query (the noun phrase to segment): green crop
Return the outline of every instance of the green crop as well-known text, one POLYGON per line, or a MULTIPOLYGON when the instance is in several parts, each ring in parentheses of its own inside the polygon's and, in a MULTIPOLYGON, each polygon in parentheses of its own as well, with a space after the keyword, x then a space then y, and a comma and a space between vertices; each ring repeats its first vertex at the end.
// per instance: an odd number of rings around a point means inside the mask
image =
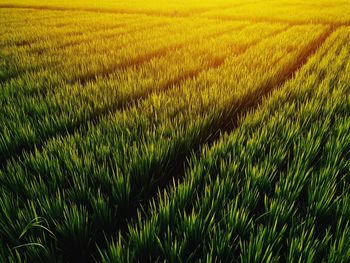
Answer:
POLYGON ((206 0, 202 1, 103 1, 76 1, 0 0, 0 262, 346 262, 350 261, 350 194, 349 189, 350 159, 350 29, 349 4, 345 1, 311 0, 307 3, 289 0, 277 1, 206 0))

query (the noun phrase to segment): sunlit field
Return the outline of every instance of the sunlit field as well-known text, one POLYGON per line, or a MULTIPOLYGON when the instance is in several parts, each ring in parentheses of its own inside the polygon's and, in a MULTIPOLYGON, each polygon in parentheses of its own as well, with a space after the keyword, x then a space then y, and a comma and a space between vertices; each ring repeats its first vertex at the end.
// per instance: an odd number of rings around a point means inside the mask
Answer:
POLYGON ((350 262, 350 0, 344 0, 154 0, 0 0, 0 262, 85 262, 350 262))

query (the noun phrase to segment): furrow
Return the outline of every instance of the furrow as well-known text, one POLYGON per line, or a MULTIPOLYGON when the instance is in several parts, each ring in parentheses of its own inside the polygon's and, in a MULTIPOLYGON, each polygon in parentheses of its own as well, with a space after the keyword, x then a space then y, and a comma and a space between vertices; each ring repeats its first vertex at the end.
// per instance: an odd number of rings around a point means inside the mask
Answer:
MULTIPOLYGON (((199 170, 203 168, 200 173, 196 174, 194 171, 201 166, 196 166, 193 170, 188 169, 184 183, 174 184, 175 188, 163 195, 158 196, 159 199, 154 199, 151 205, 152 207, 149 213, 154 221, 149 218, 142 222, 140 217, 137 225, 131 224, 129 227, 131 234, 133 240, 129 244, 129 240, 125 242, 131 246, 126 248, 136 252, 136 258, 143 254, 143 249, 139 247, 136 249, 131 245, 139 235, 148 229, 154 229, 149 227, 148 223, 158 225, 152 225, 161 233, 156 233, 155 236, 159 237, 165 235, 166 227, 170 225, 170 230, 175 236, 179 236, 177 232, 178 228, 175 229, 173 217, 165 218, 166 217, 157 218, 161 213, 163 217, 167 212, 171 215, 175 215, 176 210, 181 211, 186 211, 190 214, 192 213, 197 215, 197 212, 202 205, 203 196, 210 192, 208 189, 213 189, 214 183, 221 182, 216 180, 221 178, 222 182, 226 181, 222 179, 226 176, 233 178, 230 182, 234 189, 236 188, 233 195, 228 195, 228 193, 224 192, 223 198, 232 200, 236 199, 241 193, 243 184, 237 187, 233 182, 238 182, 236 179, 250 180, 252 175, 255 176, 266 176, 271 176, 271 181, 268 186, 258 184, 252 186, 251 184, 247 185, 249 189, 253 189, 258 185, 259 191, 259 200, 257 205, 258 211, 255 210, 255 205, 252 206, 253 211, 249 213, 258 224, 266 224, 267 222, 261 219, 270 218, 277 222, 276 215, 275 214, 271 215, 265 211, 269 209, 266 206, 266 199, 274 198, 270 192, 274 190, 277 183, 284 185, 283 178, 280 182, 276 182, 280 179, 268 173, 264 174, 265 170, 260 170, 260 174, 255 173, 257 167, 262 167, 259 165, 267 161, 270 166, 273 173, 275 163, 278 163, 278 158, 272 161, 271 156, 275 154, 274 150, 279 150, 281 154, 285 154, 285 150, 291 151, 293 154, 293 150, 299 153, 306 153, 305 156, 297 154, 296 156, 286 154, 286 159, 283 166, 278 165, 278 174, 292 176, 299 167, 294 165, 299 161, 306 162, 308 166, 316 170, 313 170, 313 178, 318 177, 319 164, 326 166, 325 163, 318 163, 318 157, 324 154, 324 147, 328 147, 321 143, 316 143, 315 148, 319 150, 315 156, 314 152, 316 151, 301 148, 297 150, 289 144, 292 142, 298 143, 300 137, 304 137, 300 140, 309 140, 309 136, 302 136, 310 132, 312 134, 310 145, 312 149, 315 135, 313 134, 314 130, 310 131, 306 128, 310 126, 310 122, 306 123, 302 123, 305 119, 305 116, 310 117, 316 113, 312 107, 311 112, 305 112, 301 115, 299 111, 310 111, 305 108, 303 108, 305 104, 311 104, 313 107, 319 107, 327 103, 328 98, 335 94, 328 93, 327 89, 332 87, 331 83, 335 81, 330 81, 329 76, 333 77, 333 72, 339 72, 339 70, 344 70, 349 56, 349 52, 347 50, 347 56, 338 57, 338 51, 345 47, 338 42, 339 38, 329 37, 326 44, 323 45, 321 50, 316 47, 311 43, 309 48, 306 48, 304 53, 309 56, 308 63, 304 63, 300 74, 290 82, 287 83, 267 100, 265 105, 249 115, 248 120, 242 120, 242 126, 243 128, 239 127, 239 132, 235 133, 223 138, 212 148, 207 152, 215 153, 208 158, 207 154, 200 155, 201 159, 197 158, 196 157, 194 162, 203 164, 199 170), (274 122, 280 122, 280 118, 282 123, 288 124, 289 121, 297 123, 301 122, 304 127, 303 129, 300 129, 298 133, 295 133, 291 136, 285 136, 292 141, 286 142, 279 137, 266 141, 266 138, 270 138, 278 135, 281 133, 286 134, 283 128, 283 124, 278 127, 278 131, 274 134, 275 125, 270 125, 274 122), (252 140, 255 144, 256 141, 264 145, 261 147, 253 144, 256 148, 253 153, 253 155, 246 159, 244 154, 240 156, 239 151, 244 150, 248 151, 243 153, 251 153, 247 148, 252 149, 252 140), (264 129, 260 127, 268 122, 270 124, 269 129, 272 134, 262 132, 262 137, 258 134, 264 129), (232 164, 233 167, 237 167, 237 162, 241 162, 237 170, 234 168, 232 175, 226 167, 232 164), (184 200, 180 194, 179 188, 184 189, 185 186, 186 190, 181 193, 187 195, 186 202, 183 202, 184 200), (310 78, 313 80, 310 86, 304 86, 303 82, 310 78), (259 127, 255 124, 251 124, 251 121, 258 115, 259 127), (316 75, 321 77, 314 81, 311 73, 317 73, 316 75), (279 141, 279 142, 282 149, 276 149, 274 143, 279 141), (314 104, 319 98, 327 99, 320 102, 320 105, 314 104), (303 104, 297 106, 296 108, 292 107, 293 103, 298 102, 303 104), (300 96, 300 92, 306 92, 307 96, 308 97, 300 96), (311 58, 314 52, 306 50, 317 50, 317 54, 311 58), (324 74, 319 74, 325 70, 329 70, 330 71, 324 74), (279 111, 278 118, 274 115, 279 111), (310 154, 312 158, 304 157, 310 154), (279 105, 282 107, 283 111, 279 107, 275 107, 279 105), (236 147, 239 146, 243 146, 242 149, 236 147), (165 224, 162 219, 167 220, 165 224), (288 167, 288 164, 294 164, 295 164, 288 167), (331 66, 326 65, 331 62, 331 66), (302 135, 302 130, 306 133, 302 135), (221 166, 224 162, 226 166, 221 166), (146 229, 141 229, 143 225, 146 229), (298 113, 298 117, 294 116, 298 113), (248 136, 247 142, 245 137, 246 137, 248 136), (162 226, 158 226, 162 222, 162 226), (245 135, 246 131, 249 134, 245 135), (198 179, 193 179, 194 176, 198 179), (283 117, 281 119, 281 112, 283 117), (266 148, 265 142, 268 146, 266 148), (270 152, 272 148, 273 153, 270 152), (231 159, 232 156, 236 156, 235 157, 231 159), (313 101, 310 103, 310 99, 313 101), (289 104, 289 106, 283 106, 289 104), (251 134, 251 130, 254 132, 251 134), (193 213, 194 209, 196 212, 193 213)), ((299 191, 302 193, 296 193, 292 190, 290 194, 296 196, 294 200, 298 206, 298 211, 302 216, 300 217, 307 216, 302 213, 306 212, 308 213, 311 211, 304 208, 314 201, 307 198, 311 196, 305 196, 305 191, 299 191), (300 196, 302 200, 298 199, 300 196)), ((330 113, 327 107, 326 108, 318 120, 327 118, 330 114, 335 118, 340 117, 332 109, 330 113)), ((316 233, 318 238, 329 234, 329 229, 322 226, 319 228, 317 223, 316 225, 316 229, 321 231, 316 233)), ((323 123, 322 122, 318 128, 328 130, 333 126, 326 122, 322 128, 323 123)), ((279 222, 280 227, 286 222, 294 222, 289 216, 286 221, 279 222)), ((320 218, 328 218, 329 214, 321 214, 320 218)), ((166 243, 173 240, 164 238, 161 242, 166 243)), ((319 40, 313 42, 313 43, 320 42, 318 43, 324 42, 321 35, 319 40)), ((290 202, 286 202, 284 206, 289 209, 290 202)), ((145 244, 151 242, 152 238, 145 240, 145 244)), ((285 202, 287 196, 285 195, 280 195, 285 202)), ((283 246, 282 251, 287 251, 288 247, 283 246)), ((334 173, 334 174, 340 180, 341 175, 334 173)), ((290 187, 288 185, 284 190, 290 191, 290 187)), ((159 255, 164 253, 164 251, 158 251, 159 255)), ((330 221, 322 222, 330 225, 330 221)), ((217 204, 220 204, 220 200, 216 199, 217 204)), ((338 171, 337 165, 334 165, 336 171, 338 171)), ((236 235, 242 236, 241 231, 236 235)), ((220 219, 220 215, 219 218, 216 214, 215 219, 220 219)), ((322 134, 328 137, 327 132, 322 134)), ((279 192, 274 194, 277 196, 281 193, 279 192)), ((194 167, 193 162, 190 168, 194 167)), ((124 243, 123 239, 119 244, 124 243)), ((346 149, 342 152, 346 154, 346 149)), ((315 219, 319 222, 319 217, 315 219)), ((324 160, 328 157, 323 156, 324 160)), ((346 39, 342 44, 346 43, 346 39)), ((313 125, 317 126, 317 122, 313 125)), ((320 136, 319 132, 316 136, 320 136)), ((339 162, 340 159, 335 158, 339 162)), ((332 159, 328 159, 328 161, 332 161, 332 159)), ((208 235, 206 231, 204 235, 208 235)), ((339 100, 336 101, 339 105, 339 100)), ((333 173, 328 175, 333 176, 333 173)), ((342 146, 338 145, 340 149, 342 146)), ((180 219, 182 215, 179 214, 180 219)), ((335 83, 339 83, 337 80, 335 83)), ((335 95, 339 97, 339 94, 335 95)), ((149 207, 145 207, 146 210, 149 207)), ((301 175, 304 176, 303 172, 301 175)))
MULTIPOLYGON (((276 78, 272 80, 268 83, 255 91, 255 92, 251 94, 247 94, 247 96, 242 98, 240 106, 231 113, 231 109, 228 109, 228 112, 222 115, 225 116, 219 122, 224 125, 220 125, 220 129, 223 131, 231 132, 237 125, 239 118, 243 116, 247 113, 255 110, 266 97, 268 97, 271 92, 281 86, 286 82, 293 77, 296 72, 304 65, 305 65, 309 58, 314 55, 321 46, 328 38, 337 28, 333 26, 328 29, 317 39, 311 43, 307 48, 303 50, 294 63, 285 67, 276 78)), ((212 138, 211 141, 215 140, 217 138, 212 138)))
MULTIPOLYGON (((141 32, 146 30, 150 27, 149 25, 143 27, 127 30, 125 32, 113 33, 112 32, 105 35, 102 32, 98 37, 105 40, 112 39, 116 37, 123 36, 130 34, 141 32)), ((54 47, 55 50, 60 50, 75 46, 77 46, 91 42, 94 36, 93 34, 92 36, 81 40, 76 40, 68 41, 68 42, 56 45, 54 47)), ((39 49, 31 50, 32 53, 40 55, 43 54, 46 49, 41 48, 39 49)), ((154 28, 156 27, 159 28, 168 25, 168 23, 164 22, 160 22, 151 26, 154 28)), ((108 30, 110 29, 114 29, 119 28, 123 26, 123 24, 121 24, 121 25, 108 28, 108 30)), ((103 31, 107 33, 107 29, 103 31)))
MULTIPOLYGON (((220 59, 209 65, 187 72, 173 80, 171 80, 163 85, 157 91, 147 91, 138 95, 134 95, 129 101, 123 102, 118 102, 107 106, 95 112, 87 118, 72 123, 63 129, 58 129, 47 133, 39 143, 35 143, 22 148, 13 153, 8 152, 8 154, 2 157, 0 161, 0 168, 7 163, 8 160, 12 159, 16 159, 24 153, 32 152, 36 149, 40 150, 47 141, 55 138, 72 134, 78 130, 85 130, 90 123, 97 124, 102 119, 108 115, 118 111, 122 111, 127 110, 130 106, 135 104, 137 101, 141 101, 146 99, 153 94, 163 92, 180 84, 181 82, 194 77, 200 73, 211 68, 216 68, 222 65, 225 59, 220 59)), ((78 83, 73 82, 72 85, 80 84, 79 85, 85 86, 89 83, 92 83, 101 78, 108 78, 115 70, 122 71, 126 70, 129 68, 140 68, 145 63, 154 59, 158 59, 165 56, 170 52, 183 47, 187 44, 193 44, 194 41, 178 44, 158 50, 154 52, 148 53, 124 64, 121 64, 116 67, 110 68, 106 73, 105 71, 98 75, 88 75, 83 78, 79 78, 78 83)), ((243 29, 246 26, 241 26, 236 28, 207 36, 205 39, 214 39, 229 32, 243 29)), ((238 52, 241 54, 250 46, 245 46, 238 52)), ((258 43, 255 41, 252 46, 258 43)), ((280 32, 279 30, 276 34, 280 32)))
MULTIPOLYGON (((85 84, 89 82, 94 82, 98 78, 107 78, 112 74, 117 71, 125 70, 126 68, 133 67, 139 67, 146 62, 156 58, 160 58, 173 51, 179 49, 183 47, 187 44, 195 43, 198 40, 192 40, 194 41, 189 42, 170 45, 161 49, 149 53, 131 60, 128 62, 117 65, 115 65, 100 72, 96 73, 92 75, 86 75, 79 78, 78 83, 85 85, 85 84)), ((245 27, 241 27, 233 29, 227 30, 209 35, 203 38, 204 41, 210 39, 215 38, 228 33, 228 32, 232 32, 243 29, 245 27)), ((73 85, 76 82, 72 82, 73 85)))
MULTIPOLYGON (((143 25, 142 22, 143 17, 138 18, 129 16, 131 17, 115 17, 118 19, 122 19, 122 21, 113 23, 99 24, 98 28, 92 27, 91 28, 92 24, 87 23, 86 25, 78 26, 80 27, 75 26, 73 30, 64 30, 61 32, 59 31, 49 32, 49 34, 43 34, 32 40, 27 40, 13 41, 3 45, 3 47, 13 47, 11 46, 28 48, 28 52, 37 52, 40 54, 45 50, 47 50, 47 47, 35 48, 35 44, 40 45, 41 42, 46 41, 57 41, 57 45, 53 46, 53 47, 58 49, 70 46, 70 43, 75 44, 79 44, 78 40, 75 39, 62 44, 58 42, 62 39, 66 41, 65 37, 75 36, 75 38, 80 36, 84 34, 90 34, 84 37, 91 36, 90 40, 91 42, 92 37, 99 35, 114 29, 118 29, 130 25, 134 26, 139 24, 142 25, 141 29, 146 27, 147 25, 143 25), (32 45, 34 48, 30 49, 32 45)), ((77 23, 73 21, 67 25, 63 25, 61 22, 61 26, 56 28, 66 27, 77 23)), ((150 19, 145 19, 144 23, 150 22, 150 19)), ((162 23, 164 24, 171 23, 167 20, 162 23)), ((157 26, 157 22, 155 25, 150 24, 149 26, 157 26)), ((131 34, 134 31, 130 30, 131 34)), ((159 21, 158 24, 162 24, 159 21)), ((127 30, 124 31, 127 32, 127 30)))
MULTIPOLYGON (((46 62, 36 64, 29 69, 27 68, 19 69, 11 73, 7 73, 6 75, 2 76, 0 74, 0 84, 5 84, 6 82, 10 82, 15 79, 21 77, 22 74, 27 73, 25 74, 35 73, 39 72, 43 70, 43 68, 48 69, 57 65, 59 61, 55 62, 50 62, 44 61, 46 62)), ((94 39, 93 35, 91 38, 87 38, 83 40, 77 41, 78 40, 73 40, 69 42, 56 45, 53 50, 54 52, 58 53, 61 51, 74 47, 74 48, 90 43, 94 39)), ((99 37, 99 40, 109 40, 114 38, 121 37, 129 35, 136 33, 140 33, 149 29, 149 26, 142 27, 131 30, 127 30, 123 32, 117 33, 111 33, 104 36, 103 35, 99 37)), ((33 48, 29 49, 29 53, 33 56, 40 56, 49 52, 46 48, 33 48)), ((159 23, 151 26, 155 28, 160 28, 169 24, 163 23, 159 23)), ((127 46, 129 44, 123 44, 117 48, 122 48, 127 46)), ((32 44, 27 42, 23 44, 23 46, 27 45, 29 46, 32 44)), ((76 80, 69 82, 72 83, 76 82, 76 80)), ((105 29, 101 32, 107 32, 105 29)), ((119 26, 114 28, 120 28, 119 26)), ((79 34, 82 35, 82 33, 79 34)))
MULTIPOLYGON (((20 170, 33 181, 42 179, 50 181, 50 176, 44 171, 56 164, 63 169, 60 178, 59 191, 70 192, 74 180, 89 174, 98 167, 100 173, 124 179, 118 183, 118 189, 131 186, 130 195, 115 198, 119 208, 115 208, 116 215, 108 229, 101 225, 102 230, 96 234, 97 243, 103 247, 100 238, 108 237, 119 230, 126 234, 128 221, 135 219, 137 209, 148 203, 155 195, 158 190, 168 186, 169 181, 177 178, 186 164, 186 159, 192 155, 193 150, 197 150, 212 138, 214 133, 224 127, 222 115, 226 114, 226 107, 235 103, 237 109, 239 97, 255 89, 259 89, 265 82, 265 78, 272 79, 286 71, 284 66, 291 63, 296 64, 295 56, 300 56, 309 48, 311 39, 319 39, 325 28, 319 26, 313 34, 311 27, 296 27, 283 34, 279 35, 272 41, 262 38, 262 43, 255 49, 245 48, 241 49, 243 53, 228 60, 219 70, 211 69, 204 74, 179 85, 176 90, 171 89, 168 93, 158 96, 152 96, 148 101, 143 100, 127 112, 120 112, 104 120, 99 127, 92 126, 86 136, 78 134, 60 139, 54 139, 45 145, 43 149, 24 155, 22 160, 10 162, 6 168, 9 171, 20 170), (261 77, 246 89, 245 72, 250 76, 256 75, 261 77), (276 68, 267 73, 263 64, 260 68, 259 63, 265 62, 265 57, 271 58, 267 66, 276 68), (109 152, 99 157, 100 150, 105 152, 104 143, 112 144, 114 148, 108 148, 109 152), (251 58, 255 58, 263 50, 268 50, 267 54, 258 58, 256 63, 249 62, 251 58), (83 170, 76 176, 76 165, 82 165, 83 170), (287 37, 291 38, 291 43, 284 44, 281 40, 287 37), (281 57, 287 57, 282 62, 275 66, 275 61, 281 57), (219 83, 223 88, 221 94, 216 88, 219 83), (119 149, 117 144, 122 142, 125 148, 119 149), (231 71, 236 67, 242 67, 241 71, 231 71), (196 105, 187 104, 194 99, 196 100, 196 105), (303 39, 305 33, 310 33, 310 37, 303 39), (199 116, 190 123, 191 116, 199 116), (83 155, 85 163, 78 163, 83 155), (65 157, 64 153, 69 153, 73 155, 65 157), (237 92, 233 89, 237 82, 237 92), (166 109, 168 103, 173 106, 166 109), (219 76, 212 80, 211 76, 219 76), (96 162, 88 163, 97 158, 96 162), (203 101, 204 97, 210 100, 203 101)), ((68 239, 63 237, 60 241, 59 246, 64 248, 66 258, 72 260, 76 257, 83 256, 79 251, 71 251, 67 246, 68 239)), ((26 192, 26 184, 21 185, 16 182, 8 182, 8 189, 24 187, 22 193, 23 198, 35 198, 35 193, 26 192)), ((110 191, 115 188, 101 177, 102 181, 94 182, 102 192, 109 196, 110 191)), ((88 210, 91 203, 77 196, 76 200, 77 204, 87 205, 88 210)), ((114 209, 114 205, 106 199, 106 205, 114 209)), ((88 176, 87 180, 99 180, 88 176)), ((53 191, 57 185, 48 188, 53 191)), ((213 66, 219 64, 214 61, 213 66)), ((87 182, 87 187, 91 184, 87 182)))
MULTIPOLYGON (((128 225, 133 219, 137 219, 138 215, 141 211, 147 211, 147 207, 153 203, 149 202, 149 201, 156 197, 157 192, 161 192, 167 188, 171 182, 175 180, 179 182, 183 179, 188 165, 188 161, 194 153, 197 157, 204 145, 211 145, 220 138, 220 135, 224 132, 231 132, 236 129, 240 119, 244 118, 244 116, 258 108, 263 100, 266 99, 273 90, 277 89, 290 79, 301 67, 305 65, 308 60, 337 28, 331 27, 317 39, 309 44, 300 54, 295 62, 295 63, 286 66, 275 79, 270 80, 270 83, 257 89, 253 92, 248 94, 240 99, 238 107, 222 109, 222 111, 211 124, 196 140, 191 146, 192 151, 187 151, 184 149, 178 149, 182 154, 178 156, 178 159, 172 161, 171 169, 165 172, 168 176, 159 181, 154 187, 154 191, 137 206, 133 208, 133 212, 120 228, 121 233, 127 234, 128 230, 128 225)), ((248 48, 243 51, 244 53, 248 48)), ((189 147, 187 145, 183 147, 189 147)))

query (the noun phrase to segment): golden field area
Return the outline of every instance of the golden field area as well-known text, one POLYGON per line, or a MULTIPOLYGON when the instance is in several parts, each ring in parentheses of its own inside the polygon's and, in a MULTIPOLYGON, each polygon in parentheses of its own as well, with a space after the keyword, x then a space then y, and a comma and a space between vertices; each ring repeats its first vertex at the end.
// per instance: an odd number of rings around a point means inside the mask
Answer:
POLYGON ((0 0, 0 262, 350 262, 350 0, 260 0, 188 0, 137 0, 133 1, 93 0, 0 0))

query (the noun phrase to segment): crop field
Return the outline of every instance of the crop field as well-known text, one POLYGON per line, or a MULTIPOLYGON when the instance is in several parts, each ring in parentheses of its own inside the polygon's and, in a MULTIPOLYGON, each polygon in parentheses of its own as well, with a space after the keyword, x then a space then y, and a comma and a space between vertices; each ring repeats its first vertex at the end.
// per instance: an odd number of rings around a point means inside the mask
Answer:
POLYGON ((0 0, 0 262, 78 262, 350 262, 350 0, 344 0, 131 0, 0 0))

